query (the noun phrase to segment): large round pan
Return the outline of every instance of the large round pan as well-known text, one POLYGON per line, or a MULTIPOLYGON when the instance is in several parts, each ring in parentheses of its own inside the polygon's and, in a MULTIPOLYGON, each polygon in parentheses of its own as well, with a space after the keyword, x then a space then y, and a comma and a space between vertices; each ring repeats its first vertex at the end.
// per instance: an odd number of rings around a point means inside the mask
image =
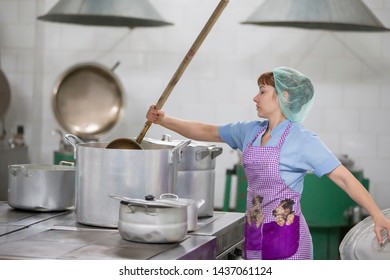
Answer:
POLYGON ((122 85, 112 70, 96 63, 80 63, 68 69, 60 76, 55 85, 52 94, 52 106, 55 117, 64 130, 85 139, 95 139, 111 130, 118 122, 122 116, 124 104, 124 93, 122 85))
POLYGON ((10 87, 7 79, 4 73, 0 70, 0 119, 3 118, 8 109, 10 104, 11 94, 10 87))

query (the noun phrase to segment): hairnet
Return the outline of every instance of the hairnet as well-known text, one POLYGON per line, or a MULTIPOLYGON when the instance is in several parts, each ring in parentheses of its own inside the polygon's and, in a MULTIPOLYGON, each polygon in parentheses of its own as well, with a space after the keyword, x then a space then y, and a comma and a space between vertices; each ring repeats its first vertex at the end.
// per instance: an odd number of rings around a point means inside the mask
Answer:
POLYGON ((309 78, 303 74, 291 68, 285 67, 276 67, 273 71, 275 86, 282 112, 286 117, 288 119, 294 122, 302 122, 310 111, 314 100, 314 88, 309 78))

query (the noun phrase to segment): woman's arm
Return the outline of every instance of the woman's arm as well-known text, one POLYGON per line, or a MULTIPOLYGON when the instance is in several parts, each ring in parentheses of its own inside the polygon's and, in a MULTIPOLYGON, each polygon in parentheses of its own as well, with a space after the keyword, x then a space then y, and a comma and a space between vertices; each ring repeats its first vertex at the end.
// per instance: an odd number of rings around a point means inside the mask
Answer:
POLYGON ((385 217, 374 201, 372 197, 369 193, 359 181, 355 178, 351 172, 342 165, 338 166, 338 167, 328 174, 328 177, 349 195, 354 201, 367 210, 367 211, 372 217, 374 221, 375 225, 374 229, 378 242, 381 243, 382 239, 380 232, 386 228, 388 236, 390 235, 390 220, 385 217))
POLYGON ((223 142, 219 135, 218 126, 194 121, 183 120, 174 118, 167 115, 161 110, 156 109, 154 104, 149 109, 146 115, 147 120, 153 123, 158 124, 166 128, 176 132, 188 138, 199 141, 219 142, 223 142))

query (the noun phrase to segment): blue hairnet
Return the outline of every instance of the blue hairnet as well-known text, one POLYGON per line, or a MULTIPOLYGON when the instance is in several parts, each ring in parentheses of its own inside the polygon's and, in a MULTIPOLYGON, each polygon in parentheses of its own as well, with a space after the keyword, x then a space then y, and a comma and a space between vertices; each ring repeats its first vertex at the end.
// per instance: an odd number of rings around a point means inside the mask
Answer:
POLYGON ((314 88, 309 78, 305 75, 291 68, 285 67, 278 67, 273 70, 275 85, 278 97, 282 112, 286 117, 288 119, 294 122, 302 122, 310 111, 314 100, 314 88))

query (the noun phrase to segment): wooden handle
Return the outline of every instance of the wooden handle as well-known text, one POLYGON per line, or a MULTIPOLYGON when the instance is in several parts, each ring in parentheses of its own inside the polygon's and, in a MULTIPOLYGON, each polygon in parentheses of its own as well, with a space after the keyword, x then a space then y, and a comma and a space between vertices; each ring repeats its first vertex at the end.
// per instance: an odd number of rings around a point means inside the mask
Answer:
MULTIPOLYGON (((201 31, 187 53, 176 71, 167 85, 165 89, 159 99, 156 105, 156 109, 161 109, 167 100, 170 94, 182 75, 194 56, 201 45, 214 25, 217 20, 226 6, 230 0, 221 0, 218 5, 201 31)), ((139 143, 141 143, 147 131, 151 127, 152 122, 146 121, 143 129, 139 135, 136 140, 139 143)))

